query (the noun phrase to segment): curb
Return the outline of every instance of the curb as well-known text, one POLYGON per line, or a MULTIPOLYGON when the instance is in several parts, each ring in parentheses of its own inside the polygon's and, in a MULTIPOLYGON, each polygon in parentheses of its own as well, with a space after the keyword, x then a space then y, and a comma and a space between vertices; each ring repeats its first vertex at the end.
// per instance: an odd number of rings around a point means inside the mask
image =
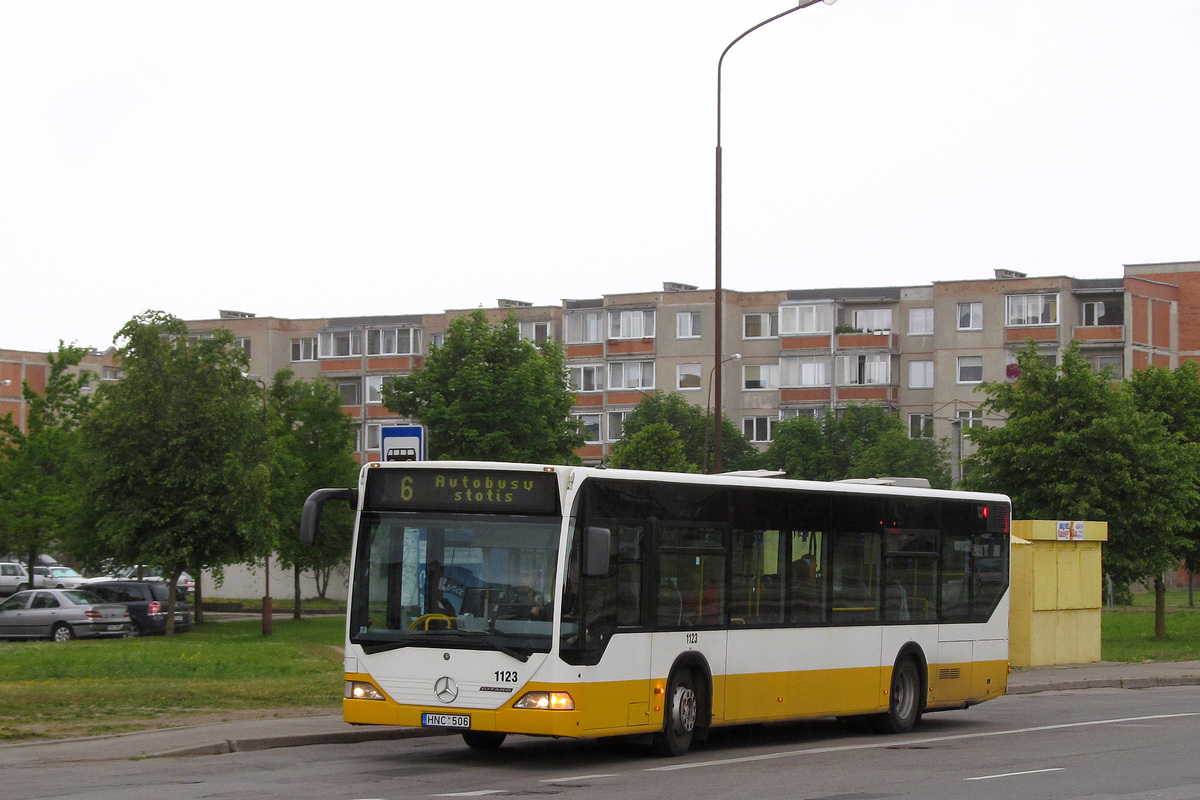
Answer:
POLYGON ((371 727, 359 730, 237 739, 228 739, 223 741, 174 749, 150 755, 146 757, 181 757, 201 755, 219 755, 240 752, 252 752, 279 748, 326 744, 349 744, 365 742, 454 735, 450 732, 411 728, 371 727))
POLYGON ((1008 687, 1006 694, 1011 695, 1027 694, 1048 691, 1058 691, 1101 688, 1139 689, 1175 686, 1193 686, 1200 685, 1200 676, 1174 676, 1172 677, 1151 677, 1107 679, 1064 680, 1012 685, 1008 687))

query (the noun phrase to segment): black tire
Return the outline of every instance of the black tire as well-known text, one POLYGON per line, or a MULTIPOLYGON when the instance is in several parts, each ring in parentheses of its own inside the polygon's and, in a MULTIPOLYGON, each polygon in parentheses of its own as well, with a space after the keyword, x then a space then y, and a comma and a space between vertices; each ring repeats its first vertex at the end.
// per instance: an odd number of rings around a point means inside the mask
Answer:
POLYGON ((19 592, 27 590, 30 586, 26 583, 19 583, 16 588, 16 591, 19 592))
POLYGON ((506 734, 502 733, 487 731, 473 731, 464 731, 462 734, 464 741, 470 748, 478 750, 496 750, 502 745, 506 738, 506 734))
POLYGON ((53 626, 50 637, 52 641, 58 642, 69 641, 76 638, 73 630, 68 624, 59 622, 53 626))
POLYGON ((872 727, 878 732, 899 734, 911 732, 921 718, 923 685, 919 668, 912 657, 906 656, 899 659, 893 669, 889 697, 889 709, 886 713, 875 715, 871 718, 872 727))
POLYGON ((125 638, 138 638, 142 636, 143 632, 138 622, 134 621, 130 624, 130 628, 126 634, 125 638))
POLYGON ((696 728, 699 704, 692 674, 689 670, 681 670, 671 675, 665 697, 663 730, 654 736, 654 748, 657 753, 664 756, 681 756, 687 753, 690 748, 696 728))

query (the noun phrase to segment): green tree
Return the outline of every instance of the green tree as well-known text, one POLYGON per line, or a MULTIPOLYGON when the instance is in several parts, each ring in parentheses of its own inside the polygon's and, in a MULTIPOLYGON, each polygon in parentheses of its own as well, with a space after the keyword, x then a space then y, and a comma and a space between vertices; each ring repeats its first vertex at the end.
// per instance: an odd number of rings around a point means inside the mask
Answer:
MULTIPOLYGON (((1008 493, 1014 501, 1014 513, 1022 517, 1067 520, 1101 520, 1109 522, 1109 540, 1103 552, 1105 569, 1119 586, 1150 579, 1176 564, 1193 511, 1199 502, 1196 445, 1168 429, 1164 413, 1139 409, 1132 390, 1113 382, 1110 374, 1093 372, 1074 341, 1063 350, 1059 367, 1047 364, 1032 341, 1018 355, 1019 376, 1014 382, 982 384, 988 398, 983 407, 1008 417, 1004 427, 971 428, 970 437, 979 449, 967 461, 966 487, 1008 493)), ((1156 634, 1165 637, 1165 609, 1156 611, 1156 634)))
POLYGON ((419 370, 384 383, 382 393, 385 406, 394 413, 417 419, 428 427, 430 455, 435 458, 560 464, 577 461, 574 450, 585 442, 577 421, 569 415, 575 399, 569 387, 562 347, 550 341, 539 348, 520 336, 517 320, 513 315, 493 327, 481 309, 449 323, 443 346, 433 349, 419 370))
POLYGON ((268 471, 261 393, 244 375, 248 358, 227 330, 217 330, 211 339, 190 340, 183 320, 153 310, 132 319, 116 336, 124 377, 118 382, 105 386, 101 401, 84 426, 88 479, 85 506, 97 539, 109 557, 121 564, 160 564, 170 579, 168 633, 172 633, 177 577, 185 568, 199 571, 263 557, 272 543, 271 526, 265 511, 268 471))
POLYGON ((666 422, 656 422, 642 427, 628 440, 622 439, 614 448, 609 461, 613 468, 677 472, 697 472, 697 466, 687 459, 683 440, 678 430, 666 422))
POLYGON ((292 616, 301 617, 301 576, 304 571, 312 571, 317 580, 319 596, 323 596, 333 569, 349 561, 353 520, 344 504, 336 504, 327 510, 322 527, 322 535, 313 546, 301 546, 299 542, 300 519, 304 501, 314 489, 329 487, 349 487, 355 485, 358 465, 353 456, 354 430, 352 422, 341 410, 342 400, 336 389, 326 381, 296 381, 291 370, 283 369, 276 374, 269 390, 269 432, 273 442, 270 507, 279 535, 277 552, 280 563, 293 570, 295 602, 292 616))
MULTIPOLYGON (((1153 367, 1135 372, 1126 381, 1133 394, 1135 402, 1141 410, 1161 413, 1170 432, 1178 434, 1191 443, 1200 442, 1200 367, 1194 362, 1185 362, 1173 371, 1158 367, 1153 367)), ((1189 573, 1194 573, 1200 564, 1200 525, 1194 519, 1184 532, 1184 542, 1179 554, 1189 573)), ((1156 603, 1156 632, 1160 637, 1165 635, 1165 584, 1157 575, 1155 581, 1156 603), (1157 610, 1163 608, 1163 616, 1159 620, 1157 610)))
POLYGON ((897 419, 895 426, 880 433, 876 440, 858 454, 847 471, 846 478, 912 477, 927 479, 933 488, 949 489, 952 481, 949 459, 949 445, 945 440, 939 441, 929 438, 911 438, 902 422, 897 419))
POLYGON ((57 353, 48 354, 49 372, 44 392, 40 394, 25 380, 21 386, 27 411, 24 430, 14 421, 11 412, 0 419, 0 545, 21 554, 28 565, 31 577, 40 554, 58 545, 75 515, 76 495, 74 491, 79 473, 77 462, 80 423, 89 415, 92 402, 86 391, 91 373, 76 370, 88 350, 60 343, 57 353))
MULTIPOLYGON (((644 428, 661 423, 667 424, 678 433, 689 470, 675 470, 697 472, 713 464, 714 444, 711 425, 704 410, 678 395, 658 391, 644 397, 624 421, 621 439, 614 448, 614 453, 627 448, 644 428)), ((758 466, 759 452, 728 419, 722 418, 722 468, 730 471, 754 469, 758 466)), ((646 462, 648 458, 626 454, 623 458, 646 462)))
POLYGON ((902 420, 880 406, 848 406, 841 415, 828 414, 820 418, 800 417, 785 421, 776 426, 772 444, 763 459, 768 468, 784 470, 791 478, 829 481, 850 478, 890 477, 918 477, 928 479, 933 487, 946 488, 951 483, 946 443, 924 438, 909 438, 902 420))

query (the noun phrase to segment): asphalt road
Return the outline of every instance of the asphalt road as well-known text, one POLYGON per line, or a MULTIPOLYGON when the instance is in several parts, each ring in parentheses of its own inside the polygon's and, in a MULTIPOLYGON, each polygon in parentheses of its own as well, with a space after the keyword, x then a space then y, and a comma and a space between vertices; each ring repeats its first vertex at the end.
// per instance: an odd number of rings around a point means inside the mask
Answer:
POLYGON ((831 800, 1052 798, 1056 800, 1200 800, 1200 688, 1184 686, 1149 689, 1095 689, 1009 696, 968 710, 928 715, 916 732, 902 736, 873 736, 836 721, 722 730, 681 759, 657 759, 638 741, 579 742, 513 737, 497 752, 471 751, 455 736, 298 747, 214 756, 11 766, 0 772, 0 796, 8 800, 152 800, 192 798, 267 800, 357 800, 402 798, 540 796, 669 800, 720 798, 767 800, 831 800))

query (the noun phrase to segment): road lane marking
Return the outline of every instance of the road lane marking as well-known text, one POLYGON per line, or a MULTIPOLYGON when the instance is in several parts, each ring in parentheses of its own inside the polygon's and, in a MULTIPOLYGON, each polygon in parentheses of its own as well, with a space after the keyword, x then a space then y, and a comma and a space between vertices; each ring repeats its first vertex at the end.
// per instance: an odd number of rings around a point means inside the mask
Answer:
POLYGON ((744 757, 647 768, 646 771, 671 771, 763 761, 792 757, 862 750, 881 749, 891 747, 938 743, 988 737, 1041 732, 1104 725, 1109 725, 1200 716, 1200 712, 1155 715, 1048 725, 1007 730, 899 740, 848 745, 833 746, 787 751, 744 757))
POLYGON ((964 778, 963 781, 977 781, 1028 775, 1061 771, 1065 768, 1048 768, 1046 769, 1034 770, 983 776, 964 778))
POLYGON ((543 783, 561 783, 591 780, 603 778, 619 777, 620 773, 607 773, 603 774, 598 774, 573 776, 539 780, 543 783))

